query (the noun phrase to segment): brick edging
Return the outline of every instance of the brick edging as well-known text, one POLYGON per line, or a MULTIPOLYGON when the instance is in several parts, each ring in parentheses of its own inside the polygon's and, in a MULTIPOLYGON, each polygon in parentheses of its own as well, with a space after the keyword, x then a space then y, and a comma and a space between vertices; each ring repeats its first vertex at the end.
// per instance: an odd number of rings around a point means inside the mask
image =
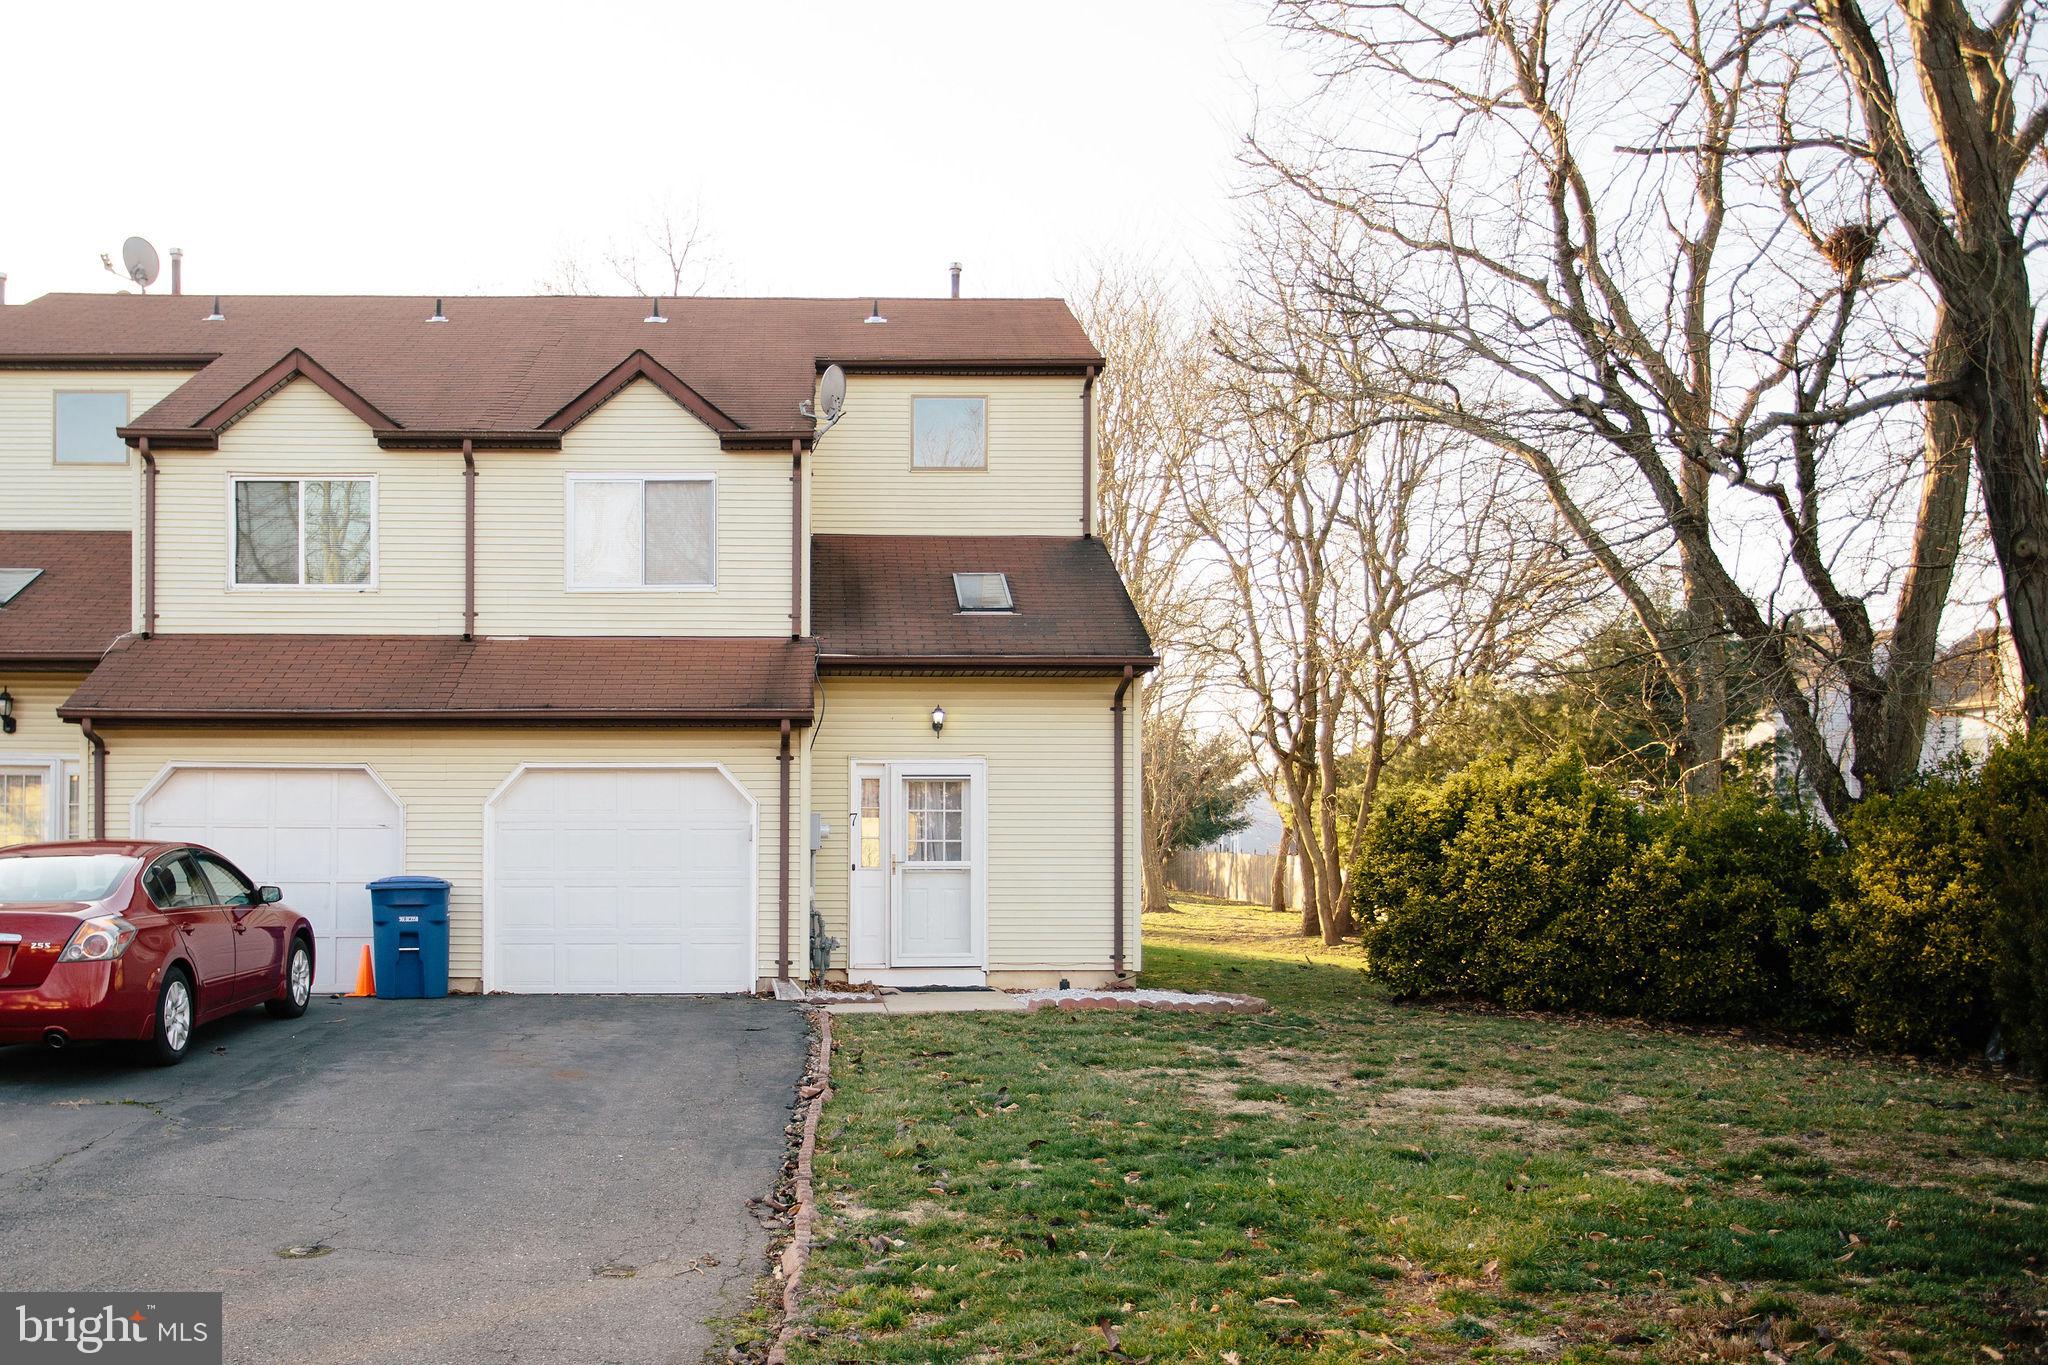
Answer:
POLYGON ((1128 1010, 1148 1010, 1208 1014, 1243 1013, 1262 1013, 1270 1010, 1270 1003, 1258 997, 1233 995, 1229 1000, 1198 1002, 1173 1002, 1122 1000, 1106 996, 1052 1000, 1035 1000, 1027 1003, 1027 1012, 1036 1012, 1047 1009, 1070 1011, 1107 1009, 1128 1010))
POLYGON ((808 1262, 816 1216, 816 1199, 813 1184, 813 1161, 823 1106, 830 1096, 831 1013, 821 1009, 811 1012, 818 1029, 815 1064, 798 1094, 808 1102, 792 1180, 794 1204, 790 1239, 783 1249, 780 1262, 783 1277, 782 1322, 766 1358, 769 1365, 784 1365, 790 1343, 797 1335, 797 1314, 803 1275, 808 1262))

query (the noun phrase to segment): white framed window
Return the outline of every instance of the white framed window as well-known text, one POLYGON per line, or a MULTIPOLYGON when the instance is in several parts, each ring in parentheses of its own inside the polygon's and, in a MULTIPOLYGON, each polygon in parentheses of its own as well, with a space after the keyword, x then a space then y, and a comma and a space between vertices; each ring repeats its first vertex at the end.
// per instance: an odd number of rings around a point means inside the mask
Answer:
POLYGON ((917 396, 912 398, 912 466, 919 469, 985 470, 987 463, 986 399, 982 397, 940 396, 917 396))
POLYGON ((305 478, 237 475, 229 478, 229 585, 234 588, 329 588, 362 591, 376 587, 377 533, 375 476, 305 478))
POLYGON ((708 591, 716 588, 717 532, 715 476, 702 473, 667 473, 642 475, 571 475, 567 484, 566 584, 570 591, 708 591))
POLYGON ((125 465, 128 461, 128 447, 115 431, 128 422, 130 396, 127 391, 55 391, 53 402, 53 459, 56 464, 125 465))

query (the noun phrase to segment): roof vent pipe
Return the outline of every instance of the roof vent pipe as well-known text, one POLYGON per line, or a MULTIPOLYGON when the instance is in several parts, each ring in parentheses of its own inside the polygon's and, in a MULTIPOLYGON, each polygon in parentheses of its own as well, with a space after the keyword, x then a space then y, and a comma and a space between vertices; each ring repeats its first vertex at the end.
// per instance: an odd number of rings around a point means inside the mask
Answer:
POLYGON ((436 298, 433 314, 426 321, 430 323, 444 323, 448 321, 444 313, 443 302, 442 298, 436 298))
POLYGON ((211 322, 224 320, 224 314, 221 307, 220 296, 213 297, 212 311, 202 320, 211 322))
POLYGON ((642 320, 647 323, 665 323, 669 320, 662 314, 660 298, 653 298, 650 315, 642 320))
POLYGON ((871 308, 871 314, 864 321, 869 324, 885 323, 889 320, 880 313, 879 299, 874 299, 871 308))
POLYGON ((950 267, 951 297, 957 300, 960 296, 962 266, 960 262, 955 261, 950 267))
POLYGON ((5 287, 7 276, 5 272, 0 272, 0 305, 4 305, 5 301, 5 287))
POLYGON ((171 294, 176 295, 182 294, 182 265, 183 253, 182 249, 174 246, 169 249, 169 255, 171 263, 171 294))

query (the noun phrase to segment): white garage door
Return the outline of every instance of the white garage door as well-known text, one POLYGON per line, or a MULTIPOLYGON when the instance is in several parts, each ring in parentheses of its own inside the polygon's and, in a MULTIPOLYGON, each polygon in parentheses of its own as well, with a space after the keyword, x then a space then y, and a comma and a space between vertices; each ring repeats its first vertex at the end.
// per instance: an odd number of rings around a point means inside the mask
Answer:
POLYGON ((531 769, 519 775, 493 800, 489 814, 491 846, 485 922, 491 960, 487 990, 547 993, 695 993, 751 991, 754 987, 753 804, 720 769, 531 769))
POLYGON ((143 798, 135 830, 142 838, 199 842, 217 849, 258 882, 280 886, 286 903, 310 920, 316 936, 316 991, 344 990, 352 986, 361 946, 370 943, 372 931, 367 882, 405 870, 402 819, 396 801, 363 769, 279 768, 177 768, 143 798))

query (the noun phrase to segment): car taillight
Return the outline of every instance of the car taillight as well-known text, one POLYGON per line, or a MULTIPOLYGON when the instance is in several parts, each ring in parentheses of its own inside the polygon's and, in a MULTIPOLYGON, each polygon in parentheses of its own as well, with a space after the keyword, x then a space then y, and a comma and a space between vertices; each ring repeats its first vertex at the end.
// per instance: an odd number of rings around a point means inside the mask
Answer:
POLYGON ((118 915, 89 920, 81 924, 59 958, 59 962, 90 962, 107 961, 119 958, 136 937, 136 926, 118 915))

